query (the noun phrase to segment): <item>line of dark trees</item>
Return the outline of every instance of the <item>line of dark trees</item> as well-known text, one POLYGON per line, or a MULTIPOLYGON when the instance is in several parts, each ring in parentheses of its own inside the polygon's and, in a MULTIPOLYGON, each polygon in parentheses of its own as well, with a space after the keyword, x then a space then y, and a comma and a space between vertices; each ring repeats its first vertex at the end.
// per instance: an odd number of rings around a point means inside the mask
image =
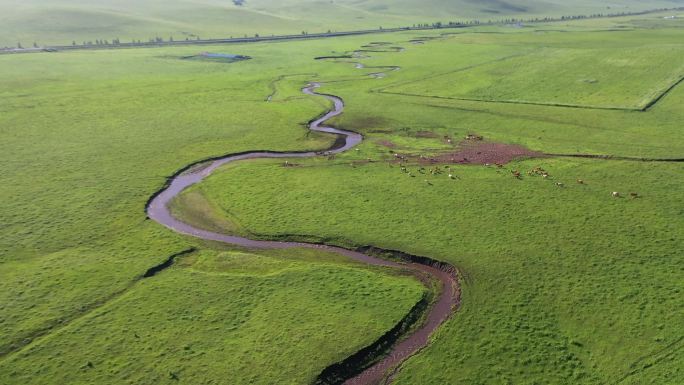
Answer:
MULTIPOLYGON (((83 41, 81 45, 86 46, 107 46, 111 45, 113 46, 125 44, 134 44, 157 43, 162 43, 167 42, 171 43, 176 41, 171 35, 165 42, 164 38, 156 36, 158 37, 150 38, 144 42, 141 40, 133 40, 129 43, 121 43, 119 38, 112 39, 111 42, 107 40, 101 40, 97 39, 94 41, 83 41)), ((74 40, 72 42, 72 46, 78 46, 79 44, 74 40)), ((201 40, 199 36, 197 36, 192 39, 194 41, 201 40)), ((186 37, 184 41, 191 41, 190 37, 186 37)))
MULTIPOLYGON (((430 29, 453 28, 483 25, 512 24, 553 22, 584 19, 626 16, 668 11, 682 11, 684 7, 665 8, 636 12, 598 13, 587 15, 573 15, 557 17, 511 18, 494 20, 490 19, 486 21, 479 20, 439 22, 413 24, 412 26, 400 27, 386 29, 381 26, 377 30, 382 31, 417 30, 430 29)), ((238 38, 233 37, 220 39, 201 40, 199 36, 190 34, 183 40, 175 40, 172 35, 167 39, 157 36, 144 41, 134 39, 129 42, 122 43, 118 37, 110 40, 100 39, 79 42, 72 41, 71 47, 79 47, 136 46, 170 44, 177 42, 204 42, 234 40, 248 40, 269 39, 261 37, 258 33, 251 37, 245 36, 238 38)), ((332 36, 359 33, 369 33, 374 30, 338 32, 330 30, 326 32, 311 34, 307 31, 302 31, 301 36, 332 36)), ((294 38, 294 35, 270 35, 270 39, 281 38, 294 38)), ((35 41, 32 48, 37 49, 42 48, 35 41)), ((24 49, 22 43, 18 42, 16 48, 24 49)), ((4 50, 13 50, 13 47, 5 47, 4 50)), ((69 48, 66 46, 59 46, 53 48, 69 48)))

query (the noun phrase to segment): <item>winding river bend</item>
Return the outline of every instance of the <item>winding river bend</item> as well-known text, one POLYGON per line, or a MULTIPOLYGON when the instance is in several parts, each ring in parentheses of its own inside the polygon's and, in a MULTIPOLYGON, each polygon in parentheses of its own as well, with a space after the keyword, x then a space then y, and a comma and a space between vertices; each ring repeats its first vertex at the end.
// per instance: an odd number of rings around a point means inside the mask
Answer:
MULTIPOLYGON (((404 360, 428 345, 430 336, 460 305, 460 289, 456 270, 453 266, 424 257, 413 256, 405 253, 374 248, 351 250, 335 246, 298 242, 263 241, 217 233, 194 227, 174 217, 167 205, 185 189, 200 182, 222 165, 246 159, 277 158, 305 158, 318 156, 320 152, 283 152, 255 151, 226 156, 194 164, 183 169, 170 178, 167 185, 150 199, 146 208, 148 217, 174 231, 202 239, 257 249, 314 248, 336 253, 369 265, 409 270, 421 277, 430 276, 438 285, 438 295, 427 305, 413 307, 420 314, 411 314, 396 326, 397 333, 389 332, 373 344, 342 362, 330 366, 320 374, 317 383, 341 383, 353 385, 369 385, 391 380, 392 374, 404 360), (371 255, 377 253, 390 254, 405 262, 390 261, 371 255), (380 350, 388 352, 380 357, 374 356, 373 352, 380 350), (407 318, 420 321, 419 325, 411 324, 407 318), (376 253, 365 252, 360 250, 370 250, 376 253)), ((344 109, 344 101, 339 97, 315 92, 320 83, 311 83, 302 90, 305 94, 323 97, 333 102, 334 108, 308 125, 310 130, 338 135, 340 139, 325 153, 332 154, 347 151, 361 142, 364 138, 358 133, 323 126, 326 121, 341 114, 344 109)))

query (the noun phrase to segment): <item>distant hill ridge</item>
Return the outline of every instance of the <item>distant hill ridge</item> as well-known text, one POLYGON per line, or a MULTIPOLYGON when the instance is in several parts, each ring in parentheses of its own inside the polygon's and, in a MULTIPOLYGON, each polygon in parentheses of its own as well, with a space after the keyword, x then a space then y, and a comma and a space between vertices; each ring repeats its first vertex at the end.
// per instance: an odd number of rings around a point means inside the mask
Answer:
POLYGON ((684 6, 684 0, 659 0, 646 2, 631 0, 603 1, 575 0, 332 0, 246 0, 242 1, 224 0, 122 0, 115 3, 105 0, 0 0, 0 45, 13 47, 20 43, 24 46, 80 44, 99 40, 127 42, 159 38, 176 40, 239 37, 276 34, 317 33, 331 31, 407 26, 425 23, 478 20, 499 20, 514 17, 533 17, 583 15, 644 11, 642 10, 684 6))

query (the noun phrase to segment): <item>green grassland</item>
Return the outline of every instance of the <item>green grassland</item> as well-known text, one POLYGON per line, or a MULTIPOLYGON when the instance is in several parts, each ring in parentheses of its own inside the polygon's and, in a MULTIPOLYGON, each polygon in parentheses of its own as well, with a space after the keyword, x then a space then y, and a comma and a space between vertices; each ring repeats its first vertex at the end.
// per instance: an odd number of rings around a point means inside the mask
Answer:
MULTIPOLYGON (((333 162, 321 161, 304 162, 300 167, 283 168, 279 162, 250 162, 228 168, 189 193, 201 191, 209 201, 222 208, 220 215, 234 220, 249 231, 262 237, 295 236, 312 239, 330 239, 341 244, 371 244, 435 257, 459 265, 466 277, 462 311, 439 332, 433 345, 407 365, 398 383, 495 383, 506 380, 515 383, 610 383, 629 371, 641 357, 653 355, 676 341, 675 352, 680 350, 682 325, 681 232, 684 227, 679 187, 682 183, 682 165, 659 165, 656 173, 652 164, 628 162, 567 161, 554 159, 530 160, 513 164, 509 167, 525 171, 539 165, 550 171, 554 180, 566 182, 564 190, 542 177, 514 179, 508 170, 477 166, 462 166, 455 171, 459 180, 451 180, 444 174, 435 177, 419 175, 416 167, 410 167, 418 177, 412 178, 383 162, 351 167, 347 158, 333 162), (642 199, 612 199, 612 191, 639 191, 642 199), (262 181, 278 181, 277 187, 264 189, 262 181), (575 184, 575 179, 584 179, 585 185, 575 184)), ((667 384, 681 383, 683 373, 670 369, 667 384)), ((650 371, 658 373, 661 368, 655 366, 650 371)))
POLYGON ((263 35, 307 32, 325 32, 329 30, 374 29, 380 26, 391 27, 412 25, 419 23, 446 22, 454 20, 498 20, 513 17, 535 17, 606 13, 632 12, 659 8, 683 6, 683 1, 650 1, 646 3, 632 0, 602 1, 575 0, 571 1, 547 0, 504 1, 442 0, 342 0, 330 1, 308 0, 247 0, 243 6, 237 6, 228 0, 179 0, 167 1, 153 0, 137 1, 129 0, 113 2, 102 0, 93 1, 77 0, 1 0, 0 5, 0 46, 15 46, 18 41, 29 47, 34 42, 51 45, 87 41, 121 39, 121 41, 144 40, 158 36, 167 39, 172 36, 177 40, 199 36, 203 38, 220 38, 259 34, 263 35))
POLYGON ((413 83, 404 84, 395 88, 390 87, 385 91, 395 93, 488 101, 547 104, 605 108, 637 109, 646 107, 651 101, 684 77, 681 46, 677 44, 659 44, 655 43, 628 49, 620 48, 577 49, 571 48, 540 48, 523 55, 475 67, 471 69, 444 74, 413 83))
MULTIPOLYGON (((144 203, 175 170, 199 159, 239 151, 319 149, 331 145, 333 138, 307 132, 304 123, 330 106, 320 98, 301 95, 300 88, 309 80, 329 80, 322 90, 345 98, 346 110, 333 124, 365 134, 359 150, 330 159, 297 160, 299 167, 283 167, 275 161, 252 161, 228 166, 175 202, 174 210, 189 221, 216 230, 267 237, 330 238, 341 244, 371 244, 447 260, 458 266, 464 274, 463 307, 437 334, 433 344, 406 364, 396 383, 644 383, 673 384, 682 383, 682 237, 684 218, 681 205, 682 163, 647 163, 549 158, 519 161, 502 169, 480 166, 455 166, 456 181, 443 175, 411 178, 389 163, 393 152, 432 154, 454 149, 438 138, 478 133, 488 141, 521 144, 537 151, 670 158, 684 156, 682 129, 684 88, 676 87, 647 112, 493 103, 387 93, 440 74, 473 71, 473 81, 491 82, 491 71, 510 60, 520 60, 536 52, 597 52, 604 46, 613 61, 601 64, 599 72, 614 79, 618 60, 634 60, 634 52, 657 41, 652 51, 673 59, 653 72, 633 68, 640 91, 626 96, 622 82, 602 89, 606 100, 591 94, 591 104, 632 103, 676 77, 682 34, 679 20, 670 23, 656 16, 560 23, 521 28, 492 27, 464 30, 452 35, 427 32, 263 44, 0 56, 0 134, 5 150, 0 153, 0 277, 0 382, 11 384, 42 383, 144 383, 155 382, 220 383, 228 376, 238 383, 307 383, 322 368, 374 340, 398 320, 423 292, 415 280, 351 265, 337 257, 299 250, 285 253, 226 250, 179 236, 144 218, 144 203), (398 65, 403 68, 379 80, 365 75, 374 69, 355 69, 353 64, 312 60, 318 56, 343 54, 380 39, 406 47, 405 52, 371 53, 362 61, 368 66, 398 65), (191 245, 202 249, 154 278, 138 280, 147 269, 191 245), (206 50, 250 56, 254 59, 229 64, 180 59, 206 50), (540 165, 551 171, 551 181, 535 177, 512 178, 509 169, 527 170, 540 165), (611 191, 639 192, 640 199, 612 199, 611 191), (439 38, 418 46, 408 42, 423 35, 439 38), (625 25, 625 31, 606 32, 625 25)), ((534 76, 545 76, 548 87, 540 88, 516 78, 520 88, 494 84, 519 99, 545 100, 565 79, 548 75, 559 66, 550 61, 533 63, 534 76)), ((456 91, 460 83, 433 82, 432 92, 456 91)), ((583 103, 581 89, 560 99, 583 103)))
POLYGON ((326 366, 339 360, 372 342, 370 336, 379 335, 395 325, 422 296, 422 284, 408 277, 401 278, 346 262, 335 256, 306 250, 259 254, 231 251, 221 252, 206 250, 181 258, 174 267, 150 279, 143 280, 115 299, 2 363, 0 369, 0 381, 4 384, 73 384, 77 383, 124 384, 162 383, 215 384, 228 382, 239 384, 308 383, 326 366), (390 300, 393 306, 384 306, 390 300))

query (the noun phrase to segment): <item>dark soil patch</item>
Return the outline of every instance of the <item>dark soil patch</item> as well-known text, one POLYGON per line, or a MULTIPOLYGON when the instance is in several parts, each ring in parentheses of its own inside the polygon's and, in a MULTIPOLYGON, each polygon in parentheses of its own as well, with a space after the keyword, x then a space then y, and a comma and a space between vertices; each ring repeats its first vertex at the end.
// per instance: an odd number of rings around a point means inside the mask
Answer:
POLYGON ((540 152, 533 151, 523 146, 510 144, 487 142, 479 142, 463 141, 455 152, 451 152, 438 155, 431 158, 421 158, 419 163, 426 163, 430 164, 443 163, 478 164, 505 164, 516 159, 525 158, 536 158, 546 156, 540 152))

